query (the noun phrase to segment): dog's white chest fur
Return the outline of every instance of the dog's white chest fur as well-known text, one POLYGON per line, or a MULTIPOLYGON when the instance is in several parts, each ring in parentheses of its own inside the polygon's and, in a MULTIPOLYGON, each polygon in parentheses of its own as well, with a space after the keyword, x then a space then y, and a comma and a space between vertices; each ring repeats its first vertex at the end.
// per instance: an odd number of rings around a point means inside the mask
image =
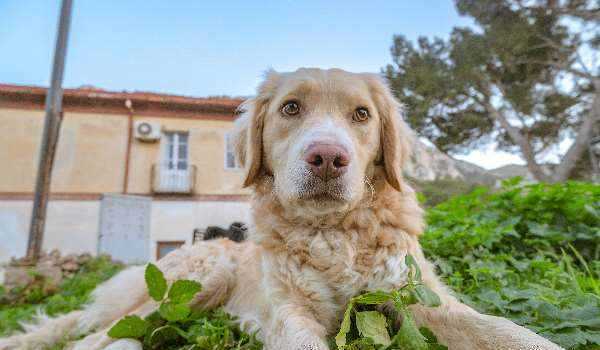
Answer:
POLYGON ((309 261, 315 268, 329 275, 330 280, 334 281, 331 286, 346 297, 351 297, 362 291, 389 290, 397 288, 407 283, 408 275, 408 269, 405 263, 405 252, 397 251, 392 251, 388 248, 378 248, 372 245, 361 245, 356 242, 360 237, 346 235, 333 231, 319 231, 311 239, 308 245, 309 261))

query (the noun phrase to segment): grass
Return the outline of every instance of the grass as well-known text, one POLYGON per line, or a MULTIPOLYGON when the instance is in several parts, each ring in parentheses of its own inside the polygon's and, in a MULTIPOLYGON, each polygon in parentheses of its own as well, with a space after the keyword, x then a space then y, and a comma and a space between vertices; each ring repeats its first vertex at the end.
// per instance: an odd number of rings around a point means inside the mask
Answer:
POLYGON ((39 310, 45 311, 50 315, 57 315, 81 308, 85 303, 89 301, 89 295, 98 284, 108 279, 122 269, 123 265, 112 262, 111 259, 105 256, 94 258, 85 263, 80 271, 72 277, 63 280, 55 294, 46 295, 41 292, 43 286, 29 290, 27 297, 21 298, 16 302, 7 302, 2 297, 8 293, 4 288, 0 288, 0 337, 5 336, 16 330, 21 330, 19 322, 31 320, 39 310))
MULTIPOLYGON (((581 182, 523 185, 516 179, 505 183, 501 190, 494 192, 481 188, 464 195, 459 195, 427 210, 428 229, 421 241, 428 257, 435 263, 442 278, 455 291, 460 299, 482 312, 506 317, 535 331, 569 350, 600 350, 600 186, 581 182)), ((60 293, 45 297, 37 304, 0 305, 0 336, 18 328, 17 320, 30 318, 40 306, 53 315, 81 307, 96 284, 114 274, 120 268, 95 259, 89 269, 63 282, 60 293)), ((180 345, 179 349, 243 349, 260 349, 260 345, 249 335, 240 331, 231 317, 219 310, 208 313, 194 314, 190 325, 185 327, 187 339, 209 341, 209 345, 195 344, 180 345)), ((355 349, 381 349, 375 345, 357 335, 355 349)))

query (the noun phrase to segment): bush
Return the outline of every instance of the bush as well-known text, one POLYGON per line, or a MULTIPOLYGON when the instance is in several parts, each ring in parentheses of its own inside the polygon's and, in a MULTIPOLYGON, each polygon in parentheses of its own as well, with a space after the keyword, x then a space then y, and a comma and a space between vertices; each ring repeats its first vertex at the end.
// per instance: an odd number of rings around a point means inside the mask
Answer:
POLYGON ((454 197, 472 192, 478 186, 459 179, 445 178, 432 181, 419 181, 415 179, 410 179, 410 181, 414 186, 418 193, 420 202, 426 207, 429 208, 446 201, 454 197))
POLYGON ((480 311, 506 317, 537 332, 568 349, 600 349, 600 262, 600 186, 587 183, 572 182, 551 185, 547 184, 521 185, 518 179, 505 182, 502 190, 493 194, 482 187, 469 194, 454 198, 429 210, 427 216, 429 227, 421 242, 429 258, 436 262, 442 276, 463 301, 480 311))

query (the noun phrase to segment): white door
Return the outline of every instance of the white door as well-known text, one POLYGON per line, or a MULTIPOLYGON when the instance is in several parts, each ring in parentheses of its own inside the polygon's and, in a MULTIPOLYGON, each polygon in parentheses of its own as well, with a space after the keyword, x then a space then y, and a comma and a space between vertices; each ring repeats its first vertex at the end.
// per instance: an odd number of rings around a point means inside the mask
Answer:
POLYGON ((162 188, 175 192, 185 192, 189 190, 190 186, 190 175, 188 157, 188 134, 181 132, 165 132, 165 137, 166 141, 162 157, 160 173, 160 182, 162 188))
POLYGON ((126 195, 104 194, 101 201, 100 216, 99 240, 98 249, 99 253, 110 254, 114 259, 129 263, 144 263, 149 260, 150 244, 149 236, 150 234, 150 224, 151 198, 145 197, 126 195))

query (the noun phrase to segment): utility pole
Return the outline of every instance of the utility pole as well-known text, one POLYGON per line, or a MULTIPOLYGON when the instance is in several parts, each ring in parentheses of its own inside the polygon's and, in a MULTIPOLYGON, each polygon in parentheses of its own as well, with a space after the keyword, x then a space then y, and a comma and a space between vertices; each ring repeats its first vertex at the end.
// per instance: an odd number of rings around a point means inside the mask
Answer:
POLYGON ((45 119, 42 140, 39 155, 39 161, 29 235, 26 260, 30 263, 34 263, 38 260, 41 250, 43 240, 48 198, 50 187, 52 170, 55 152, 58 141, 62 116, 62 85, 68 36, 72 7, 72 0, 63 0, 62 3, 52 69, 51 84, 46 95, 45 106, 45 119))

